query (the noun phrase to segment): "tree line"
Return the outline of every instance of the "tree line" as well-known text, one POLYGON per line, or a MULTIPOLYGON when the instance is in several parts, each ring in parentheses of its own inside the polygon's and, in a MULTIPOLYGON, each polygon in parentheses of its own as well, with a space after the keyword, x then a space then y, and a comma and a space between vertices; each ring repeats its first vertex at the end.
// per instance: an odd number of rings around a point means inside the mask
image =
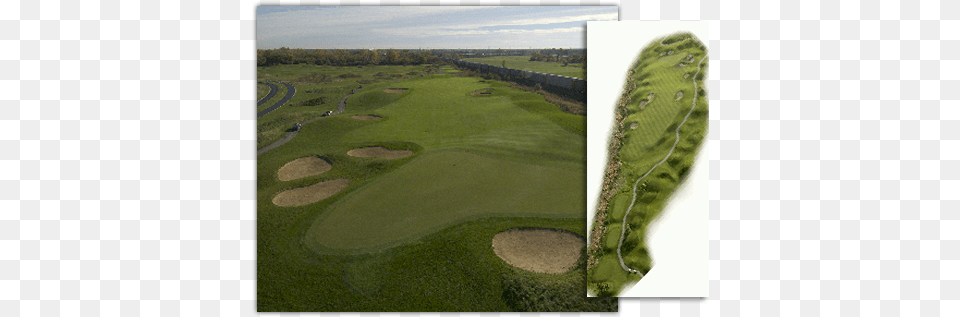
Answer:
POLYGON ((541 50, 541 51, 532 53, 529 61, 559 62, 564 64, 565 67, 568 63, 583 64, 586 62, 586 54, 573 53, 565 56, 564 49, 559 49, 541 50))
POLYGON ((277 49, 257 49, 257 66, 271 66, 285 64, 307 64, 337 66, 384 65, 409 65, 430 64, 439 62, 439 58, 426 52, 414 52, 406 50, 370 50, 362 49, 348 50, 344 49, 330 50, 322 50, 292 49, 285 47, 277 49))

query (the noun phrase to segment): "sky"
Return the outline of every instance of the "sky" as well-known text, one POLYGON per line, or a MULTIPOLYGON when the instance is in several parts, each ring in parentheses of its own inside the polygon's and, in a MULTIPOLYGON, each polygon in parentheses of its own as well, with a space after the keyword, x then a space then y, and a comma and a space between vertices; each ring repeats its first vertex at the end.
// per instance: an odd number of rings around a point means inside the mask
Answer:
POLYGON ((585 21, 615 21, 619 18, 617 6, 439 6, 262 6, 257 7, 256 33, 258 49, 287 48, 326 49, 342 48, 347 49, 394 48, 401 49, 434 48, 585 48, 585 21))

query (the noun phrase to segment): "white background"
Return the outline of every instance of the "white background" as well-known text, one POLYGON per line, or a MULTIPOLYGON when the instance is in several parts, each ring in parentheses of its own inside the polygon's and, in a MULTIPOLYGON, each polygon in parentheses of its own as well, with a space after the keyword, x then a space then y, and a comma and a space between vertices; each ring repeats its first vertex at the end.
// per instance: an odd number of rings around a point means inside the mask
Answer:
MULTIPOLYGON (((634 63, 641 50, 656 38, 681 31, 691 32, 705 44, 709 43, 707 22, 674 21, 600 21, 587 23, 588 57, 588 127, 587 164, 588 238, 595 213, 608 153, 607 148, 614 124, 614 110, 622 92, 627 72, 634 63)), ((679 187, 660 216, 649 225, 646 238, 654 265, 650 272, 634 285, 621 292, 619 297, 706 297, 708 293, 708 205, 709 157, 706 150, 701 152, 683 186, 679 187)))

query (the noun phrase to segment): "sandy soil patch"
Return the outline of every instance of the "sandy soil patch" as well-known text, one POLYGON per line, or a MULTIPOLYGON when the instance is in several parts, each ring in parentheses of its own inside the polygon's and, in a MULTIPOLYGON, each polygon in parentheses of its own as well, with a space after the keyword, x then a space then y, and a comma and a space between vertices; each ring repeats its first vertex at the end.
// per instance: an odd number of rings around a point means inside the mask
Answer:
POLYGON ((335 179, 318 183, 310 186, 292 189, 284 191, 275 196, 272 201, 276 205, 284 207, 300 206, 314 203, 331 196, 337 193, 348 186, 351 180, 346 179, 335 179))
POLYGON ((496 255, 509 264, 525 270, 542 273, 557 274, 564 273, 572 269, 580 257, 586 242, 582 238, 570 232, 548 229, 513 229, 496 234, 492 242, 492 246, 496 255))
POLYGON ((389 89, 385 89, 384 92, 389 93, 402 93, 409 89, 405 88, 387 88, 389 89))
POLYGON ((409 156, 413 154, 413 152, 409 150, 392 150, 381 147, 365 147, 349 150, 346 154, 355 157, 375 157, 391 159, 401 158, 409 156))
POLYGON ((307 157, 302 157, 287 163, 278 170, 278 178, 282 181, 287 181, 323 173, 330 170, 333 166, 323 158, 318 156, 309 156, 307 157))
POLYGON ((367 121, 372 120, 377 120, 382 118, 378 116, 368 115, 355 115, 350 118, 367 121))

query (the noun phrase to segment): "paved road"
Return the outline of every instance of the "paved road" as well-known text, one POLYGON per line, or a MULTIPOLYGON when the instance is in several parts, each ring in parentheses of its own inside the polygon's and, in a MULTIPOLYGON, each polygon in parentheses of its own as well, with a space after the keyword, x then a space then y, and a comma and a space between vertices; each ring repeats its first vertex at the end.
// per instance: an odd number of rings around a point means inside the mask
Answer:
MULTIPOLYGON (((257 151, 257 157, 264 153, 288 142, 298 135, 298 131, 289 131, 279 140, 257 151)), ((348 97, 352 96, 354 94, 362 88, 362 86, 352 92, 341 99, 338 103, 338 109, 330 115, 338 114, 342 112, 346 109, 345 103, 348 97)), ((318 116, 301 123, 306 124, 314 121, 324 116, 318 116)))
POLYGON ((267 82, 258 82, 258 83, 267 85, 270 89, 270 92, 264 97, 257 102, 258 107, 270 99, 275 95, 278 90, 277 86, 271 83, 267 82))
POLYGON ((705 55, 698 64, 698 72, 693 76, 694 88, 694 95, 692 105, 682 122, 678 125, 675 131, 675 142, 664 158, 651 168, 634 183, 633 188, 633 194, 631 202, 627 209, 623 218, 622 227, 621 225, 622 230, 617 249, 618 260, 623 270, 633 273, 638 274, 643 277, 643 273, 637 270, 627 267, 623 260, 621 249, 624 240, 627 227, 627 218, 635 203, 637 192, 637 187, 641 180, 647 176, 656 168, 665 162, 672 154, 679 142, 680 136, 679 132, 681 127, 688 119, 695 107, 698 95, 698 84, 696 78, 700 73, 703 61, 706 60, 707 55, 705 55))
POLYGON ((262 111, 257 114, 257 119, 277 109, 292 98, 296 94, 296 90, 294 86, 288 83, 279 82, 287 87, 287 93, 282 99, 272 106, 262 111))

